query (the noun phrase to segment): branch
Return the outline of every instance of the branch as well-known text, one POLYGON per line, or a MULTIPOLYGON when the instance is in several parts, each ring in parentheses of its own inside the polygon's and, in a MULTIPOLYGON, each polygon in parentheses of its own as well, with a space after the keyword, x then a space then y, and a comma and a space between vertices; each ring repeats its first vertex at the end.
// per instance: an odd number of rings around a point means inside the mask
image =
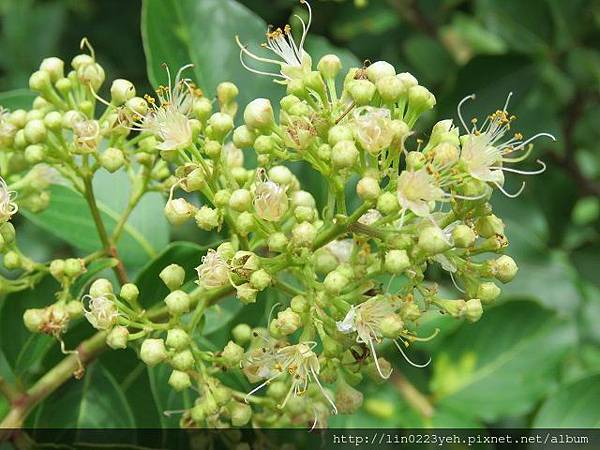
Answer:
POLYGON ((21 393, 7 382, 3 377, 0 377, 0 393, 10 402, 12 402, 19 397, 21 393))
POLYGON ((411 407, 417 411, 424 419, 430 419, 433 415, 435 411, 433 406, 427 397, 420 392, 404 375, 396 371, 392 377, 392 383, 411 407))

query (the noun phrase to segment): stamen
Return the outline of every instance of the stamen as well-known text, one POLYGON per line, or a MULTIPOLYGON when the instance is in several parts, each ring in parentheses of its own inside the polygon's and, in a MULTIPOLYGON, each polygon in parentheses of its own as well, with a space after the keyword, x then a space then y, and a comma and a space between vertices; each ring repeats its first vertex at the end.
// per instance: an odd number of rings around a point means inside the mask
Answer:
POLYGON ((388 379, 391 375, 393 370, 391 368, 390 371, 387 375, 384 375, 379 364, 373 341, 371 338, 369 341, 369 345, 370 345, 373 358, 378 372, 380 376, 384 379, 388 379))
POLYGON ((470 94, 472 95, 467 96, 460 101, 457 107, 457 113, 461 123, 465 129, 466 133, 470 133, 470 131, 466 124, 466 123, 462 115, 462 111, 461 110, 464 103, 469 100, 473 100, 476 98, 475 94, 470 94))
POLYGON ((490 169, 496 170, 500 170, 508 172, 513 173, 524 175, 537 175, 542 173, 545 172, 547 166, 544 162, 540 160, 536 160, 536 162, 542 166, 540 169, 533 171, 528 171, 522 170, 506 167, 497 167, 499 168, 491 167, 490 169))
MULTIPOLYGON (((394 340, 393 342, 401 353, 407 362, 414 367, 419 368, 424 368, 428 366, 431 362, 431 358, 429 358, 428 362, 424 364, 418 364, 412 361, 406 354, 400 345, 397 341, 398 340, 394 340)), ((402 339, 398 338, 404 343, 405 343, 402 339)))
POLYGON ((524 191, 525 187, 525 182, 522 183, 521 187, 516 193, 512 194, 508 193, 498 182, 494 182, 494 183, 499 190, 506 196, 510 198, 516 198, 524 191))

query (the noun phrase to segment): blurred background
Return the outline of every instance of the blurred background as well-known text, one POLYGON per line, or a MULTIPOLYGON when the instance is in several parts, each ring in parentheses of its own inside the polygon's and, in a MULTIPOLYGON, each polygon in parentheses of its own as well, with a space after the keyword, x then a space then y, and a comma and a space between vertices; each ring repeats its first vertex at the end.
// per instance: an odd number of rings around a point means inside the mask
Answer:
MULTIPOLYGON (((366 384, 365 406, 356 416, 333 418, 333 426, 600 426, 600 196, 600 0, 313 0, 312 48, 324 48, 326 41, 343 50, 347 60, 372 61, 383 59, 395 65, 398 72, 409 71, 435 94, 439 106, 417 126, 424 130, 440 118, 455 117, 456 103, 465 96, 476 92, 477 100, 467 105, 467 115, 480 117, 501 107, 510 91, 514 93, 509 109, 519 117, 515 127, 527 137, 542 131, 554 134, 558 141, 538 140, 530 164, 533 169, 536 157, 549 164, 545 174, 528 178, 526 191, 517 200, 494 197, 496 213, 505 220, 511 244, 507 252, 519 262, 520 276, 506 288, 501 300, 475 325, 436 320, 425 325, 431 329, 439 325, 444 330, 437 340, 421 347, 415 358, 434 358, 427 370, 410 369, 390 348, 389 356, 402 374, 386 385, 366 384)), ((68 60, 77 53, 81 36, 88 36, 108 75, 131 79, 141 93, 151 88, 140 27, 142 2, 130 0, 0 0, 0 92, 25 87, 29 76, 44 57, 54 55, 68 60)), ((294 0, 239 0, 253 14, 274 25, 286 24, 294 13, 304 14, 303 8, 294 0)), ((48 250, 34 242, 41 231, 27 227, 34 253, 53 253, 60 241, 47 240, 48 250)), ((230 30, 218 29, 221 20, 207 21, 196 31, 208 38, 230 30)), ((167 11, 196 4, 200 10, 208 0, 163 0, 167 11)), ((169 37, 181 32, 166 16, 162 33, 169 37)), ((136 417, 138 426, 154 425, 150 418, 136 417)), ((268 95, 255 88, 245 98, 268 95)), ((236 25, 243 38, 246 25, 242 20, 236 25)), ((157 12, 146 11, 146 22, 152 21, 157 12)), ((518 187, 521 180, 517 175, 508 185, 518 187)), ((243 73, 241 84, 255 75, 243 73)), ((218 79, 229 74, 217 72, 210 76, 218 79)), ((233 34, 222 38, 232 43, 233 34)))

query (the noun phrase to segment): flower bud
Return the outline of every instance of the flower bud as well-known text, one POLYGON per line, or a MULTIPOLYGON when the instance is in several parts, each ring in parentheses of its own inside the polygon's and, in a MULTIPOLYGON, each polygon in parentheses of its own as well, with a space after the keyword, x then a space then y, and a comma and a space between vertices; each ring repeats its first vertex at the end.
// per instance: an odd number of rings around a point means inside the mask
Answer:
POLYGON ((391 314, 381 320, 380 325, 380 329, 384 337, 394 339, 398 337, 404 327, 404 323, 398 314, 391 314))
POLYGON ((322 97, 326 95, 326 86, 323 78, 320 72, 316 71, 311 71, 304 76, 303 80, 305 87, 309 89, 322 96, 322 97))
POLYGON ((142 344, 140 352, 140 357, 144 363, 151 367, 153 367, 162 362, 168 357, 167 352, 164 343, 163 339, 145 339, 142 344))
POLYGON ((192 353, 189 349, 185 349, 174 354, 171 358, 170 362, 171 366, 178 370, 184 371, 191 370, 194 366, 195 361, 194 357, 192 353))
POLYGON ((302 223, 295 225, 292 230, 292 242, 296 245, 302 247, 310 247, 313 243, 316 238, 317 234, 317 230, 315 226, 308 222, 302 222, 302 223))
POLYGON ((329 129, 328 136, 328 142, 330 146, 335 146, 338 142, 345 141, 352 141, 354 136, 351 128, 345 125, 336 125, 329 129))
POLYGON ((425 87, 417 85, 412 87, 408 90, 409 103, 409 107, 412 113, 413 117, 417 116, 421 113, 434 107, 436 103, 435 96, 428 90, 425 87))
POLYGON ((405 86, 400 79, 393 75, 391 76, 387 76, 379 79, 376 84, 377 90, 383 101, 388 104, 393 104, 399 101, 402 96, 406 94, 407 90, 405 86))
POLYGON ((376 91, 376 87, 371 81, 362 79, 353 80, 349 83, 348 88, 349 93, 355 103, 359 106, 368 105, 371 101, 376 91))
POLYGON ((242 303, 247 304, 256 303, 256 298, 258 291, 251 287, 250 283, 244 283, 236 287, 236 296, 242 303))
POLYGON ((147 102, 143 98, 137 97, 133 97, 126 101, 126 107, 130 110, 141 116, 145 116, 148 111, 148 106, 147 102))
POLYGON ((245 189, 238 189, 233 192, 229 200, 229 207, 238 212, 249 211, 252 205, 252 196, 249 190, 245 189))
POLYGON ((404 305, 401 310, 400 313, 401 318, 405 321, 415 321, 421 317, 421 312, 417 304, 411 302, 404 305))
POLYGON ((167 295, 165 302, 170 315, 177 316, 189 312, 190 308, 190 298, 188 294, 180 290, 176 290, 167 295))
POLYGON ((166 346, 172 349, 180 351, 186 348, 189 344, 191 340, 190 336, 181 328, 171 328, 167 333, 166 346))
POLYGON ((387 215, 391 214, 399 210, 399 203, 396 195, 390 192, 383 192, 377 200, 377 208, 382 214, 387 215))
POLYGON ((359 410, 363 402, 363 394, 359 391, 355 389, 342 379, 340 377, 340 381, 338 384, 335 396, 335 403, 339 413, 342 414, 354 414, 359 410))
POLYGON ((45 309, 36 308, 34 309, 27 309, 23 315, 23 320, 24 324, 29 331, 33 333, 40 333, 41 329, 45 322, 45 309))
POLYGON ((407 72, 404 72, 397 75, 397 78, 402 81, 406 88, 407 89, 418 85, 418 80, 411 74, 407 72))
POLYGON ((234 125, 233 120, 231 116, 225 113, 217 112, 211 116, 208 120, 208 124, 212 130, 212 135, 216 140, 222 141, 227 134, 233 129, 234 125))
POLYGON ((352 167, 356 162, 358 158, 359 154, 354 142, 354 141, 348 140, 339 142, 332 148, 332 162, 334 167, 338 169, 344 169, 352 167))
POLYGON ((205 122, 210 116, 212 112, 212 104, 210 100, 206 97, 202 97, 194 100, 193 109, 194 114, 200 121, 205 122))
POLYGON ((40 66, 40 70, 47 72, 50 78, 51 82, 55 83, 55 82, 64 77, 64 62, 62 59, 55 57, 50 57, 42 60, 40 66))
POLYGON ((177 199, 172 199, 168 201, 165 207, 164 212, 167 219, 171 224, 176 226, 187 222, 190 218, 194 216, 197 209, 196 207, 181 197, 177 199))
POLYGON ((357 195, 364 201, 372 201, 376 200, 379 196, 381 191, 379 183, 375 178, 369 177, 362 177, 358 182, 356 188, 357 195))
POLYGON ((503 283, 507 283, 511 281, 516 275, 518 271, 518 267, 514 260, 509 256, 503 255, 499 257, 499 258, 492 262, 492 269, 496 278, 503 283))
POLYGON ((106 340, 106 344, 111 348, 115 350, 119 349, 123 349, 127 348, 129 333, 128 329, 123 326, 115 326, 110 332, 107 336, 106 340))
POLYGON ((260 291, 264 290, 271 284, 272 280, 271 276, 263 268, 252 273, 249 280, 251 287, 260 291))
POLYGON ((75 258, 70 258, 66 260, 65 259, 64 273, 67 277, 74 278, 80 275, 85 272, 85 264, 83 260, 75 258))
POLYGON ((230 403, 228 407, 231 419, 231 424, 235 427, 241 427, 248 424, 252 416, 252 410, 251 406, 245 403, 235 401, 230 403))
POLYGON ((458 161, 459 157, 459 152, 458 147, 450 143, 444 142, 438 145, 431 150, 434 156, 433 161, 440 166, 448 166, 453 164, 458 161))
POLYGON ((177 370, 173 370, 169 378, 168 383, 169 385, 179 392, 191 387, 191 380, 188 374, 185 372, 177 370))
POLYGON ((239 367, 240 363, 244 356, 244 350, 241 346, 230 340, 223 350, 221 354, 223 362, 227 368, 234 368, 239 367))
POLYGON ((301 314, 307 312, 309 308, 309 304, 306 298, 307 297, 305 297, 301 295, 297 295, 292 298, 290 304, 291 309, 295 312, 299 314, 301 314))
POLYGON ((451 248, 451 246, 443 232, 438 226, 430 226, 425 228, 420 232, 418 240, 418 246, 428 255, 435 255, 443 252, 451 248))
POLYGON ((239 90, 235 84, 231 82, 221 82, 217 87, 216 92, 217 90, 217 99, 221 105, 225 105, 230 103, 235 100, 239 93, 239 90))
POLYGON ((403 272, 411 265, 410 261, 406 250, 391 250, 386 253, 385 258, 384 266, 385 270, 393 274, 397 275, 403 272))
POLYGON ((279 381, 275 381, 270 383, 267 389, 266 394, 267 397, 280 401, 284 399, 289 390, 285 382, 279 381))
POLYGON ((210 231, 220 225, 219 216, 218 210, 211 208, 207 206, 203 206, 195 213, 195 220, 198 227, 206 231, 210 231))
POLYGON ((337 295, 347 286, 349 282, 348 278, 343 275, 339 272, 334 270, 328 274, 323 281, 326 292, 332 295, 337 295))
POLYGON ((50 74, 46 71, 36 71, 30 76, 29 81, 29 87, 34 91, 39 92, 43 92, 51 87, 51 79, 50 74))
POLYGON ((35 119, 30 121, 25 125, 24 132, 24 136, 27 141, 32 144, 38 144, 46 141, 47 131, 43 121, 39 119, 35 119))
POLYGON ((323 79, 328 80, 336 78, 342 68, 342 64, 340 58, 333 54, 327 54, 320 59, 317 65, 317 68, 322 75, 323 79))
POLYGON ((258 98, 249 103, 245 109, 244 114, 244 120, 246 125, 252 129, 257 129, 261 131, 266 131, 274 125, 274 115, 271 103, 268 99, 258 98))
POLYGON ((78 78, 81 83, 85 85, 89 85, 94 91, 98 91, 105 79, 105 74, 104 70, 100 65, 96 63, 92 63, 80 67, 76 69, 78 78))
POLYGON ((374 83, 383 78, 395 76, 396 74, 395 68, 392 65, 385 61, 377 61, 369 66, 366 70, 366 73, 369 80, 374 83))
POLYGON ((8 251, 4 256, 3 260, 3 264, 7 270, 13 270, 20 269, 22 265, 22 261, 20 256, 15 252, 13 251, 8 251))
POLYGON ((252 330, 250 326, 246 324, 242 323, 235 326, 232 330, 232 335, 236 343, 240 345, 243 345, 249 342, 252 336, 252 330))
POLYGON ((274 321, 275 328, 283 335, 288 335, 292 334, 298 330, 302 323, 300 316, 290 308, 286 308, 286 309, 278 313, 277 317, 274 321))
POLYGON ((493 302, 500 294, 501 290, 495 283, 491 282, 484 282, 479 285, 477 291, 477 296, 483 304, 489 304, 493 302))
POLYGON ((472 246, 475 242, 476 236, 473 230, 469 226, 462 224, 458 224, 452 231, 452 237, 454 244, 457 248, 468 248, 472 246))
POLYGON ((183 285, 185 278, 185 270, 180 266, 176 264, 171 264, 162 270, 159 275, 160 278, 163 282, 169 289, 169 290, 173 291, 179 288, 183 285))
MULTIPOLYGON (((54 259, 56 260, 51 261, 49 269, 50 273, 57 281, 61 282, 63 277, 64 277, 64 268, 65 264, 64 260, 58 259, 54 259)), ((112 290, 112 285, 111 288, 112 290)))
POLYGON ((426 161, 426 157, 421 152, 415 151, 410 151, 406 157, 406 161, 407 169, 411 171, 416 171, 420 169, 425 165, 426 161))
POLYGON ((315 208, 316 204, 314 197, 309 192, 305 191, 298 191, 293 194, 292 199, 292 208, 296 208, 300 206, 315 208))
POLYGON ((275 148, 276 148, 276 144, 274 138, 270 135, 262 135, 258 136, 254 142, 254 148, 256 152, 260 155, 268 154, 272 153, 275 148))
POLYGON ((123 79, 115 79, 112 84, 110 89, 111 97, 111 103, 116 106, 122 105, 132 98, 136 96, 136 91, 134 85, 130 81, 123 79))
POLYGON ((108 172, 113 173, 120 169, 125 163, 125 158, 123 153, 120 149, 112 147, 108 147, 105 151, 101 153, 100 158, 99 156, 100 163, 108 172))
POLYGON ((289 185, 293 182, 294 177, 290 169, 285 166, 275 166, 269 169, 268 175, 268 179, 280 185, 289 185))
POLYGON ((464 317, 471 322, 476 322, 482 317, 483 311, 482 305, 480 299, 471 299, 466 302, 464 313, 464 317))
POLYGON ((498 235, 503 235, 505 226, 502 220, 493 214, 492 214, 484 217, 480 217, 477 221, 475 225, 476 230, 479 235, 485 238, 489 238, 498 235))
POLYGON ((452 316, 452 317, 459 318, 463 316, 465 312, 466 308, 466 302, 461 299, 459 300, 439 300, 435 301, 436 305, 437 305, 445 312, 452 316))
POLYGON ((242 125, 234 130, 233 137, 232 139, 235 146, 239 148, 248 148, 252 147, 255 141, 255 136, 253 132, 246 125, 242 125))
POLYGON ((111 282, 106 279, 101 278, 94 281, 90 287, 89 292, 90 296, 95 297, 109 296, 113 294, 113 287, 111 282))

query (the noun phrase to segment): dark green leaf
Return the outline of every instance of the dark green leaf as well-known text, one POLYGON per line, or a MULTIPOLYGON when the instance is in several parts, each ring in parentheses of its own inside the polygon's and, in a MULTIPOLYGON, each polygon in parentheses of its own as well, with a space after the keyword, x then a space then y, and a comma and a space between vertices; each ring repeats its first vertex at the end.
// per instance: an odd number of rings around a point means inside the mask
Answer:
POLYGON ((33 101, 36 95, 31 91, 27 89, 14 89, 16 90, 7 91, 0 94, 0 105, 10 110, 20 109, 30 109, 33 101))

